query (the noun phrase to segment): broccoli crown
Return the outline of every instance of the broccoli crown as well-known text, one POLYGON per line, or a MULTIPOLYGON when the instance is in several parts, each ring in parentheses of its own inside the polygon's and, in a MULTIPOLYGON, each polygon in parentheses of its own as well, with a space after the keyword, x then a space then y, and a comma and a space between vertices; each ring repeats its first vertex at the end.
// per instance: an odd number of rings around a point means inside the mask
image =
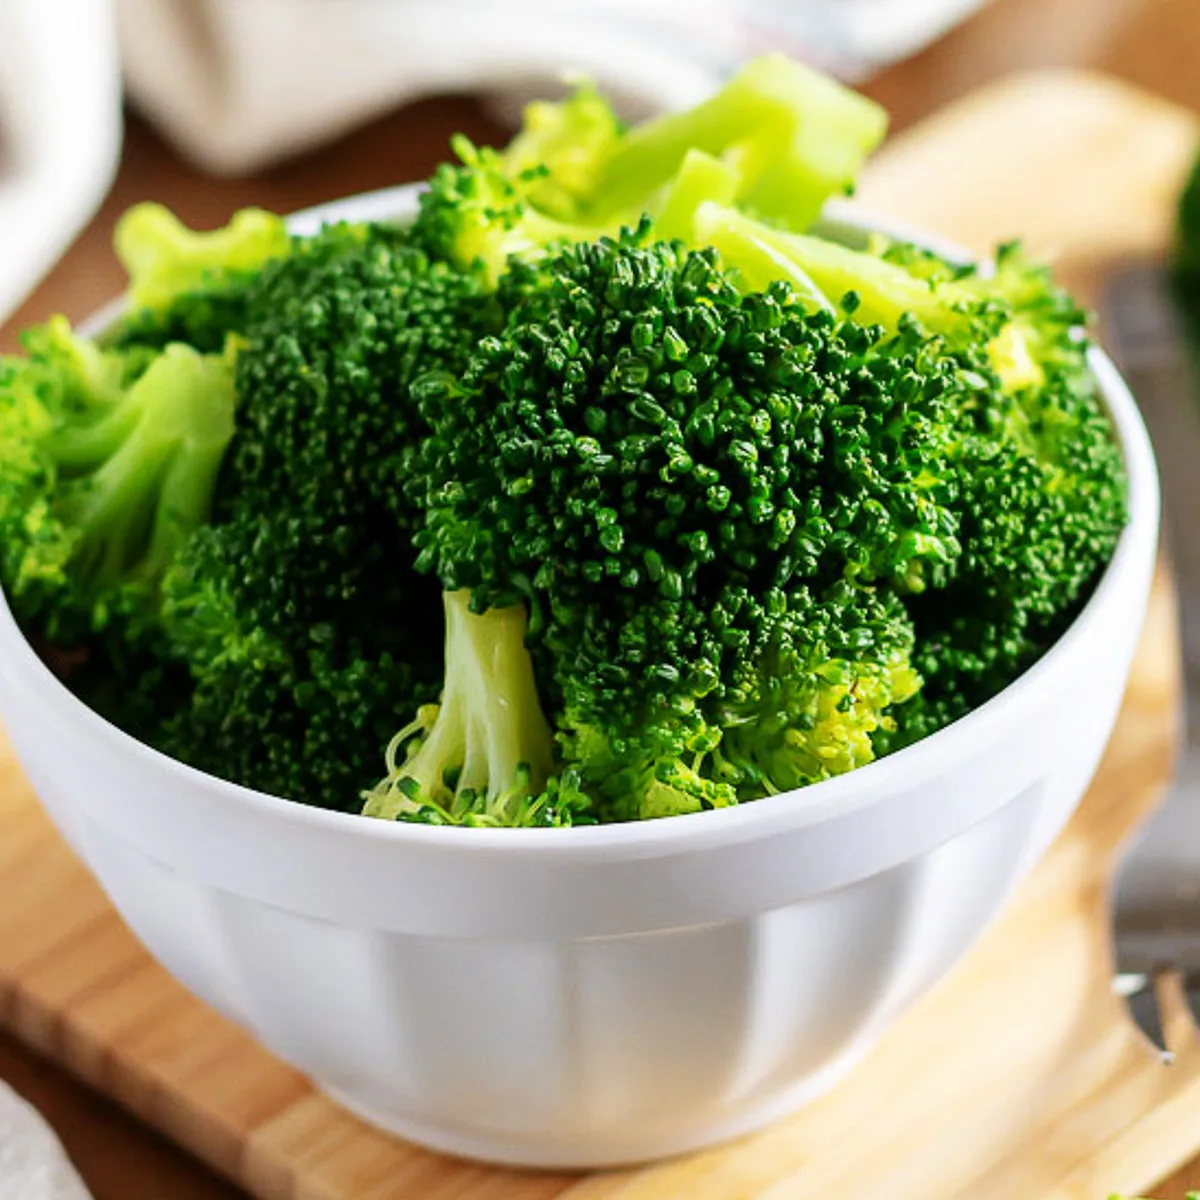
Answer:
POLYGON ((291 242, 282 217, 253 207, 238 211, 227 226, 211 231, 191 231, 161 204, 143 203, 130 208, 118 222, 114 236, 115 247, 130 280, 127 310, 102 339, 109 345, 120 347, 136 345, 160 347, 172 342, 183 342, 207 353, 222 349, 228 334, 242 329, 246 321, 248 293, 263 264, 290 252, 291 242))
POLYGON ((0 363, 0 428, 4 443, 0 524, 3 528, 3 579, 22 616, 49 638, 69 643, 102 627, 116 614, 151 603, 163 571, 192 532, 208 520, 218 470, 233 431, 233 354, 204 355, 177 343, 154 355, 106 352, 74 334, 64 319, 56 318, 25 336, 26 357, 0 363))
POLYGON ((924 250, 874 237, 865 249, 854 249, 827 239, 787 232, 751 218, 728 203, 728 180, 721 165, 696 155, 678 183, 672 215, 676 228, 714 248, 741 288, 769 287, 772 279, 786 278, 812 313, 839 311, 851 322, 895 333, 900 341, 924 340, 925 359, 954 381, 943 457, 930 473, 953 523, 957 549, 936 579, 922 575, 907 604, 917 628, 916 664, 925 680, 920 699, 903 710, 899 740, 880 735, 880 748, 924 736, 986 700, 1038 657, 1059 635, 1111 553, 1127 516, 1123 463, 1088 364, 1087 314, 1014 244, 999 247, 993 270, 953 265, 924 250))
POLYGON ((1053 285, 1045 271, 1027 264, 1016 247, 1001 247, 994 276, 964 278, 961 287, 977 289, 1004 308, 1006 323, 996 338, 952 341, 952 352, 969 379, 977 382, 974 403, 964 409, 966 434, 955 457, 960 490, 962 556, 947 588, 909 600, 918 636, 915 661, 926 681, 919 701, 906 711, 906 742, 957 719, 992 696, 1041 655, 1065 629, 1113 551, 1127 518, 1124 464, 1088 362, 1083 314, 1069 297, 1053 285))
POLYGON ((423 431, 408 392, 414 371, 437 363, 454 370, 489 325, 491 306, 477 277, 431 261, 394 228, 341 225, 296 244, 291 254, 267 265, 252 288, 245 343, 238 362, 238 429, 222 480, 222 498, 214 523, 191 540, 164 581, 164 619, 178 654, 189 662, 197 684, 196 701, 169 736, 176 753, 241 783, 312 802, 345 807, 354 804, 370 763, 395 727, 395 713, 428 697, 438 674, 429 632, 439 624, 437 587, 412 573, 411 514, 401 491, 407 460, 423 431))
MULTIPOLYGON (((647 226, 617 239, 569 246, 552 258, 511 266, 496 295, 507 319, 503 331, 482 341, 459 376, 430 372, 414 388, 431 429, 409 476, 410 495, 426 516, 416 535, 421 568, 435 570, 447 590, 469 589, 476 610, 526 603, 530 612, 529 639, 560 728, 568 761, 639 758, 652 777, 665 759, 712 749, 725 720, 716 714, 731 695, 757 695, 748 681, 779 661, 797 662, 806 636, 799 626, 842 579, 855 582, 837 610, 861 640, 859 653, 843 660, 848 679, 862 660, 882 667, 907 640, 901 609, 879 618, 874 583, 891 583, 911 590, 942 579, 958 554, 955 513, 943 502, 945 444, 951 433, 956 376, 931 359, 916 332, 879 347, 873 331, 801 308, 784 285, 747 296, 729 282, 712 253, 650 240, 647 226), (791 611, 788 597, 810 582, 817 597, 791 611)), ((722 777, 695 784, 711 805, 770 785, 728 761, 722 777)), ((873 721, 894 697, 881 695, 873 721)), ((832 660, 842 650, 822 637, 832 660)), ((896 696, 911 688, 897 675, 896 696)))

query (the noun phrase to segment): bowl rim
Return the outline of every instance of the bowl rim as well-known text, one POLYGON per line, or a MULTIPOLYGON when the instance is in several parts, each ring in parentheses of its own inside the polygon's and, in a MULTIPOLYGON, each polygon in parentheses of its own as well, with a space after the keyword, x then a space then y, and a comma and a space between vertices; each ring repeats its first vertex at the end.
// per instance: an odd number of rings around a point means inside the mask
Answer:
MULTIPOLYGON (((489 828, 431 825, 366 818, 359 813, 319 808, 233 783, 178 761, 130 735, 87 706, 40 660, 18 625, 0 588, 0 651, 22 684, 78 723, 77 728, 167 780, 208 790, 214 802, 243 807, 266 819, 276 818, 331 836, 395 840, 458 853, 529 854, 576 859, 624 849, 640 854, 675 853, 730 841, 740 841, 840 818, 934 777, 1003 736, 1045 681, 1063 672, 1085 650, 1089 630, 1119 598, 1121 576, 1137 567, 1147 541, 1157 544, 1160 502, 1157 473, 1150 441, 1133 396, 1108 355, 1094 345, 1089 350, 1090 363, 1126 461, 1129 518, 1112 555, 1086 604, 1056 642, 1033 664, 995 696, 950 725, 901 750, 837 777, 740 805, 666 817, 599 825, 545 828, 489 828)), ((286 218, 293 232, 314 233, 325 221, 395 219, 413 212, 422 184, 416 182, 354 195, 298 211, 286 218)), ((965 261, 975 257, 953 242, 854 205, 835 200, 826 207, 823 223, 852 236, 878 231, 965 261)), ((119 313, 124 297, 119 295, 79 325, 83 332, 95 332, 119 313)))

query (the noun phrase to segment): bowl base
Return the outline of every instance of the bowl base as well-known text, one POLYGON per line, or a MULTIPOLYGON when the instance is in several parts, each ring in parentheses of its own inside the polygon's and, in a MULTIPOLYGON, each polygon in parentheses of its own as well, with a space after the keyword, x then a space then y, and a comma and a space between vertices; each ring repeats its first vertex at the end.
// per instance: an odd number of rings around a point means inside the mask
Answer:
POLYGON ((324 1094, 371 1126, 448 1156, 501 1166, 550 1170, 589 1170, 631 1167, 696 1151, 751 1134, 815 1100, 842 1080, 874 1048, 876 1037, 864 1039, 793 1088, 748 1111, 676 1134, 620 1137, 600 1132, 573 1135, 497 1133, 446 1123, 420 1121, 362 1101, 342 1089, 313 1080, 324 1094))

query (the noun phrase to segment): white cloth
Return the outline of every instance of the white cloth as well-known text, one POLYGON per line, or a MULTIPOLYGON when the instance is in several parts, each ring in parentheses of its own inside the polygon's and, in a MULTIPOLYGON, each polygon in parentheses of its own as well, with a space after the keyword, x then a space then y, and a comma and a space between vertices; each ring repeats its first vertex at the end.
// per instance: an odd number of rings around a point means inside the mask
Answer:
POLYGON ((0 1196, 5 1200, 90 1200, 88 1191, 66 1155, 56 1136, 35 1109, 0 1082, 0 1196))
POLYGON ((403 101, 452 89, 511 94, 554 93, 564 70, 593 77, 628 116, 690 104, 709 93, 742 59, 766 49, 787 51, 853 80, 929 41, 984 0, 119 0, 119 27, 127 88, 136 102, 188 155, 217 173, 245 172, 309 147, 403 101))

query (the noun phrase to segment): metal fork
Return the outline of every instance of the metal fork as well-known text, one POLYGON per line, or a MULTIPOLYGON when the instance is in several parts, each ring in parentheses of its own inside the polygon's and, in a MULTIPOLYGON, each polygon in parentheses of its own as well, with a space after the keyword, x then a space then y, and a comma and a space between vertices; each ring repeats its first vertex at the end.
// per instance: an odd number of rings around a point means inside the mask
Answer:
POLYGON ((1168 1062, 1171 1058, 1158 999, 1160 979, 1169 972, 1179 975, 1192 1017, 1200 1023, 1200 390, 1196 372, 1164 272, 1160 267, 1138 265, 1111 278, 1105 295, 1104 316, 1113 353, 1139 403, 1155 448, 1164 493, 1164 523, 1178 590, 1186 717, 1185 740, 1167 797, 1122 858, 1113 896, 1112 928, 1116 965, 1114 990, 1124 997, 1133 1019, 1168 1062))

